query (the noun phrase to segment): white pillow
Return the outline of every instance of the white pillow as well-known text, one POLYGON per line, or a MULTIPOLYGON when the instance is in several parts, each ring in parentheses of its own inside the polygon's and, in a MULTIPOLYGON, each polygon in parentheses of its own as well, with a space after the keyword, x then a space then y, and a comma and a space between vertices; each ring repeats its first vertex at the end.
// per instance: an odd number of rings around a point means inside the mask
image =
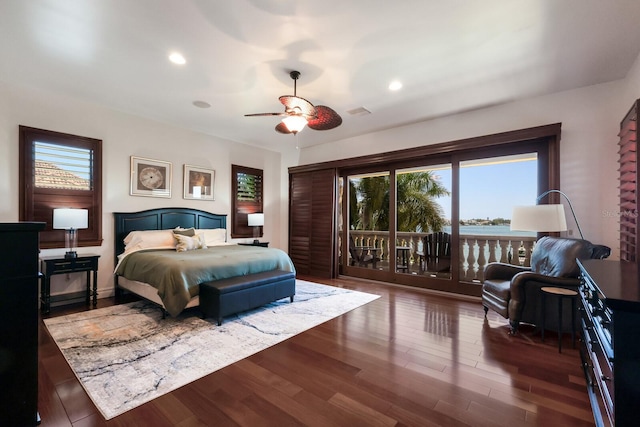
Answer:
POLYGON ((147 230, 145 231, 132 231, 125 237, 124 242, 126 246, 125 250, 134 248, 138 249, 155 248, 174 248, 175 246, 174 234, 172 230, 147 230))
POLYGON ((207 246, 213 246, 222 245, 226 244, 226 229, 219 228, 217 229, 196 229, 196 235, 203 235, 205 242, 207 246))
POLYGON ((177 240, 176 249, 177 252, 188 251, 198 249, 205 249, 208 247, 205 243, 203 235, 197 235, 193 237, 175 234, 175 239, 177 240))

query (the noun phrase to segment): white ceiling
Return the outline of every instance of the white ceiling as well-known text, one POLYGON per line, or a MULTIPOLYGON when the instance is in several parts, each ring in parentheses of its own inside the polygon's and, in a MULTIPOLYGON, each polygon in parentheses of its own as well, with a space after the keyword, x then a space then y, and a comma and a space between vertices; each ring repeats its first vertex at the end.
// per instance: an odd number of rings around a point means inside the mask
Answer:
POLYGON ((287 72, 294 69, 302 72, 296 93, 314 103, 330 106, 344 118, 341 127, 327 131, 304 130, 297 136, 301 148, 410 123, 525 98, 624 78, 640 51, 640 0, 315 0, 0 0, 0 81, 44 88, 124 111, 228 139, 280 151, 293 136, 276 133, 277 117, 243 117, 248 113, 285 111, 277 97, 293 93, 293 83, 287 72), (166 59, 172 50, 184 54, 188 63, 178 67, 166 59), (404 88, 394 93, 386 88, 393 79, 402 80, 404 88), (347 111, 361 107, 371 110, 370 115, 351 115, 347 111), (212 104, 210 109, 197 108, 192 104, 196 99, 212 104))

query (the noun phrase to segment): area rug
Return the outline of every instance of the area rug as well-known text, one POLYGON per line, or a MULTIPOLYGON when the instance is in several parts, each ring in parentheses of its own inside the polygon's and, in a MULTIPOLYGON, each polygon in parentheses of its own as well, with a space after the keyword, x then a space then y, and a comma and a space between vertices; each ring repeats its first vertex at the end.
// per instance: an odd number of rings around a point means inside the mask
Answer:
POLYGON ((131 409, 333 318, 374 300, 380 296, 300 280, 296 280, 296 295, 293 304, 287 298, 238 315, 226 317, 221 327, 212 319, 201 320, 198 310, 186 311, 178 317, 163 319, 157 306, 146 302, 135 302, 43 320, 45 325, 84 388, 107 421, 131 409))

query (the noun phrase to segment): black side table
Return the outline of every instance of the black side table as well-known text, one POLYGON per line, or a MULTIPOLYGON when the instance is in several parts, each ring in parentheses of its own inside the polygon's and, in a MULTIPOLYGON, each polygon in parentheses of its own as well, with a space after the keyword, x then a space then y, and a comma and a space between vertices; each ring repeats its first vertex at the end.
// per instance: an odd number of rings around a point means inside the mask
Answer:
POLYGON ((90 254, 80 255, 75 258, 66 258, 62 256, 41 257, 41 272, 43 276, 43 282, 41 288, 41 311, 47 315, 50 311, 51 298, 50 293, 50 280, 52 275, 80 272, 86 271, 86 304, 89 305, 91 301, 91 295, 93 295, 93 307, 97 307, 97 283, 98 261, 99 255, 90 254), (93 271, 93 286, 91 286, 91 274, 93 271))
POLYGON ((253 246, 264 247, 268 247, 269 243, 270 242, 263 242, 257 241, 259 242, 243 243, 238 243, 238 245, 247 246, 253 246))
POLYGON ((571 334, 573 347, 575 348, 575 323, 576 301, 578 294, 576 291, 567 288, 551 287, 541 287, 542 305, 541 334, 542 342, 544 342, 546 303, 546 296, 551 295, 556 296, 558 301, 558 346, 559 352, 561 352, 562 346, 562 322, 563 300, 567 298, 571 300, 571 334))

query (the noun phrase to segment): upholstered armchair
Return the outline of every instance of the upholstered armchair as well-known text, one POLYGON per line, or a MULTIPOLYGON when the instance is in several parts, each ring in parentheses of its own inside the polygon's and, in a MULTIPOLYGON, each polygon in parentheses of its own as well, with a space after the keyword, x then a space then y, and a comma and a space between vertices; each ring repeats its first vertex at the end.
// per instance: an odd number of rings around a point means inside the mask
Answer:
MULTIPOLYGON (((588 241, 579 239, 560 238, 544 236, 538 240, 531 255, 531 267, 523 267, 501 263, 489 263, 485 269, 482 290, 482 302, 486 316, 490 308, 509 320, 511 328, 510 333, 515 334, 521 322, 537 325, 544 314, 546 328, 556 329, 558 325, 558 310, 548 306, 545 314, 541 312, 541 296, 540 288, 545 286, 560 287, 577 290, 579 283, 579 269, 575 259, 604 258, 609 257, 610 249, 605 246, 592 244, 588 241)), ((562 330, 571 330, 570 316, 564 316, 562 330)))

